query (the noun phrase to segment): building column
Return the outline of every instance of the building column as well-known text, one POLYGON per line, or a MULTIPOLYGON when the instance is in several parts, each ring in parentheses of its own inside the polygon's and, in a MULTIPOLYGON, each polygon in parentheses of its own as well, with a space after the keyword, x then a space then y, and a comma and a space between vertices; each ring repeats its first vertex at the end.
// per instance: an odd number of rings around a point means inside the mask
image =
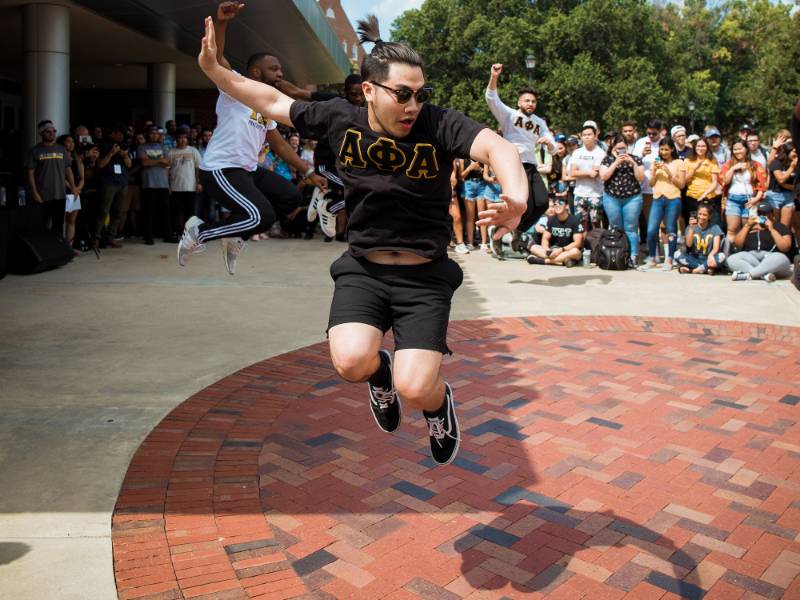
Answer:
POLYGON ((164 127, 167 121, 175 119, 176 85, 176 65, 172 63, 158 63, 148 65, 148 86, 152 94, 153 120, 158 126, 164 127))
POLYGON ((27 4, 23 8, 24 99, 23 128, 23 140, 26 149, 39 142, 37 127, 38 122, 45 119, 52 120, 60 135, 69 131, 70 100, 70 9, 66 6, 54 4, 27 4))

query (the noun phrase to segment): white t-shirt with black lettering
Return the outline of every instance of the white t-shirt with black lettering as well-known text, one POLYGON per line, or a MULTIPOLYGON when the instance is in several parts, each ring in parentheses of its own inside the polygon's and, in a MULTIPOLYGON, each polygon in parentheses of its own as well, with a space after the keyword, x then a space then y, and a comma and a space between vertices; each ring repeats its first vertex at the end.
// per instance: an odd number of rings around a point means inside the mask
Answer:
POLYGON ((267 132, 277 127, 277 122, 264 117, 220 90, 220 94, 216 105, 217 125, 210 142, 204 154, 201 166, 201 170, 208 171, 230 168, 238 168, 254 172, 258 165, 259 154, 264 145, 267 132))
MULTIPOLYGON (((599 146, 595 146, 591 151, 583 147, 579 147, 572 153, 568 167, 568 174, 571 174, 573 170, 588 171, 595 169, 599 171, 602 162, 606 154, 599 146)), ((574 197, 587 198, 600 198, 603 194, 604 187, 602 179, 599 176, 595 177, 578 176, 576 180, 574 192, 574 197)))

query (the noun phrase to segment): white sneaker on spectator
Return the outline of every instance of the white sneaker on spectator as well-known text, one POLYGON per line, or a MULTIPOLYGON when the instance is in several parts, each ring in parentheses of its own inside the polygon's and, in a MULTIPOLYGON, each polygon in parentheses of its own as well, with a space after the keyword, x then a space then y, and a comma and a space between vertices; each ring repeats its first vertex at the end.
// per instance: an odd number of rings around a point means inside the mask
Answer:
POLYGON ((775 274, 773 273, 766 273, 763 278, 767 283, 771 283, 775 282, 777 278, 775 274))
POLYGON ((318 214, 318 209, 320 204, 323 200, 324 196, 324 192, 319 188, 315 187, 311 198, 309 206, 307 210, 307 219, 310 223, 314 222, 317 218, 318 214))
POLYGON ((638 267, 637 270, 644 271, 648 271, 656 268, 658 266, 654 258, 648 257, 643 264, 638 267))
POLYGON ((179 266, 183 267, 188 259, 191 255, 203 252, 205 249, 205 245, 199 242, 199 225, 203 224, 202 220, 193 215, 185 224, 185 228, 177 248, 177 258, 179 266))
POLYGON ((461 254, 466 254, 470 253, 470 251, 467 245, 463 243, 461 243, 456 245, 454 249, 456 253, 461 254))
POLYGON ((753 279, 749 273, 734 271, 731 277, 732 281, 747 281, 753 279))
POLYGON ((318 205, 318 211, 320 226, 324 235, 328 237, 335 237, 336 233, 336 216, 328 210, 329 200, 323 199, 318 205))
POLYGON ((479 248, 480 252, 487 254, 491 254, 491 251, 488 244, 481 243, 479 248))
POLYGON ((230 275, 234 275, 235 273, 237 258, 246 245, 245 241, 241 237, 235 238, 223 238, 221 239, 224 262, 230 275))
POLYGON ((663 271, 668 272, 672 270, 673 268, 673 260, 668 258, 666 258, 663 263, 662 265, 662 269, 663 271))

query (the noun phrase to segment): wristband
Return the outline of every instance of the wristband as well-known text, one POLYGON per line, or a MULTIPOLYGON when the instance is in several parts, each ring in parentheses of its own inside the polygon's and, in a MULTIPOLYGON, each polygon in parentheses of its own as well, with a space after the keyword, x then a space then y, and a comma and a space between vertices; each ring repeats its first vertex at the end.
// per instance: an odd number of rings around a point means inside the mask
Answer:
POLYGON ((303 174, 304 179, 308 179, 314 172, 315 170, 316 169, 312 166, 305 171, 304 176, 303 174))

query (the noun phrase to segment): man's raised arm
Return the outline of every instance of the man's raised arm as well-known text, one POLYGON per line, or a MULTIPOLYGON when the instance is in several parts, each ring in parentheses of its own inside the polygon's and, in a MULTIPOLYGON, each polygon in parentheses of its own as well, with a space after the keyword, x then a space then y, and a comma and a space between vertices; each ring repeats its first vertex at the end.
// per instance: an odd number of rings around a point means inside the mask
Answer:
POLYGON ((227 25, 238 13, 244 7, 244 3, 236 1, 226 1, 219 4, 217 12, 217 18, 214 27, 217 45, 217 58, 220 65, 231 71, 231 65, 224 56, 224 50, 225 46, 227 25))
POLYGON ((485 98, 491 112, 502 126, 506 117, 514 114, 514 110, 503 103, 497 91, 497 83, 503 69, 503 64, 497 63, 492 66, 488 85, 485 94, 485 98))
POLYGON ((207 17, 205 24, 205 34, 198 59, 198 64, 207 76, 220 90, 264 116, 275 120, 288 126, 293 127, 290 117, 290 107, 294 101, 276 89, 265 84, 248 79, 227 69, 219 63, 216 43, 214 22, 211 17, 207 17))

